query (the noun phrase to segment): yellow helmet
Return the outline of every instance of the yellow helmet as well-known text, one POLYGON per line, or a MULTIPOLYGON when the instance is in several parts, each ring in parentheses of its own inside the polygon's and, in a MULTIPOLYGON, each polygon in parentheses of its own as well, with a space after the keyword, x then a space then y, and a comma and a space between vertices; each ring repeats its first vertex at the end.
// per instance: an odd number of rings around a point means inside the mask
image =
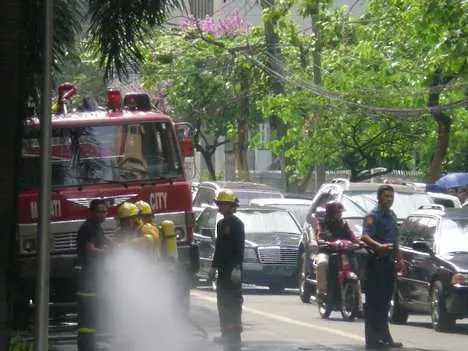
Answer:
POLYGON ((125 202, 121 204, 117 210, 116 217, 120 219, 137 216, 139 214, 139 210, 137 206, 134 204, 129 202, 125 202))
POLYGON ((150 204, 142 200, 138 201, 135 204, 138 208, 140 212, 140 215, 152 215, 152 210, 150 204))
POLYGON ((237 205, 238 205, 238 199, 232 190, 228 189, 223 189, 225 190, 220 191, 217 196, 215 200, 217 203, 220 202, 231 203, 237 205))

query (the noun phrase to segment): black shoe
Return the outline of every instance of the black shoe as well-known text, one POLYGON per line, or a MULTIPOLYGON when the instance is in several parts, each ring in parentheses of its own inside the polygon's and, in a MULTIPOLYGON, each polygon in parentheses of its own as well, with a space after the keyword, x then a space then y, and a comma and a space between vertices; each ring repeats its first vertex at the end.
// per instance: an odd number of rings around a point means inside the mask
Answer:
POLYGON ((389 344, 385 343, 381 341, 374 343, 366 343, 366 349, 387 349, 389 348, 389 344))
POLYGON ((400 342, 396 342, 392 341, 390 342, 386 342, 384 343, 388 346, 386 347, 395 348, 403 348, 403 344, 400 342))

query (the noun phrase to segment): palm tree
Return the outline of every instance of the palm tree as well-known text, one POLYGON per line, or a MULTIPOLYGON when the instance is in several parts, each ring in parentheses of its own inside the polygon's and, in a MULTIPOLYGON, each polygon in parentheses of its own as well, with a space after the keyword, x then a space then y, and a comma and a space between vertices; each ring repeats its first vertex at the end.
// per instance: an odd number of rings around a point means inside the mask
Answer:
MULTIPOLYGON (((3 126, 0 130, 0 162, 2 169, 0 177, 0 227, 3 231, 0 235, 0 349, 8 350, 10 310, 8 306, 9 298, 14 292, 14 281, 15 273, 12 260, 15 249, 16 215, 16 188, 17 168, 21 147, 22 121, 24 117, 37 113, 40 99, 40 88, 42 84, 42 77, 43 11, 44 0, 3 0, 0 15, 0 94, 1 98, 0 113, 3 126)), ((105 78, 116 75, 121 77, 136 67, 142 58, 142 53, 139 45, 152 27, 162 24, 168 12, 175 8, 182 8, 182 1, 175 0, 54 0, 54 59, 55 69, 59 69, 61 61, 72 48, 76 39, 83 35, 83 22, 93 42, 95 51, 100 55, 105 78)))

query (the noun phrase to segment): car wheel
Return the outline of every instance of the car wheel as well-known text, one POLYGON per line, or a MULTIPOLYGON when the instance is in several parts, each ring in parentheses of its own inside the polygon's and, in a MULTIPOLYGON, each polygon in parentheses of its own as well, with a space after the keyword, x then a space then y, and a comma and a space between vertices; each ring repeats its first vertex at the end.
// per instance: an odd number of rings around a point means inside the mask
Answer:
POLYGON ((406 324, 408 319, 409 313, 405 308, 401 306, 399 302, 398 293, 395 291, 392 298, 389 311, 389 321, 393 324, 406 324))
POLYGON ((443 291, 443 286, 440 281, 436 281, 433 286, 432 290, 431 299, 431 313, 432 325, 435 330, 441 332, 449 331, 454 327, 456 319, 446 311, 445 306, 445 299, 443 291))
POLYGON ((216 291, 217 289, 217 272, 214 278, 215 279, 210 280, 209 282, 213 291, 216 291))
POLYGON ((300 298, 303 303, 310 303, 311 296, 312 294, 312 290, 310 285, 307 281, 306 262, 306 257, 305 253, 302 253, 299 265, 298 283, 299 293, 300 298))

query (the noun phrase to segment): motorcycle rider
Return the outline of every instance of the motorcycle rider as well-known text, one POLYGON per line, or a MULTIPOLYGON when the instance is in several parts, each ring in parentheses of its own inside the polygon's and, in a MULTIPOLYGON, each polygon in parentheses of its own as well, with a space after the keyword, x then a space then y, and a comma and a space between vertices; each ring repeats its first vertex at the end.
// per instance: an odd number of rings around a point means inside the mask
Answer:
MULTIPOLYGON (((347 240, 360 245, 360 240, 356 238, 349 226, 342 218, 342 213, 344 210, 342 203, 336 201, 332 201, 326 204, 325 214, 322 218, 318 218, 315 226, 316 238, 319 245, 340 239, 347 240)), ((317 288, 318 292, 317 297, 319 301, 324 299, 327 295, 328 285, 328 268, 329 266, 328 253, 320 252, 317 257, 317 288)))

